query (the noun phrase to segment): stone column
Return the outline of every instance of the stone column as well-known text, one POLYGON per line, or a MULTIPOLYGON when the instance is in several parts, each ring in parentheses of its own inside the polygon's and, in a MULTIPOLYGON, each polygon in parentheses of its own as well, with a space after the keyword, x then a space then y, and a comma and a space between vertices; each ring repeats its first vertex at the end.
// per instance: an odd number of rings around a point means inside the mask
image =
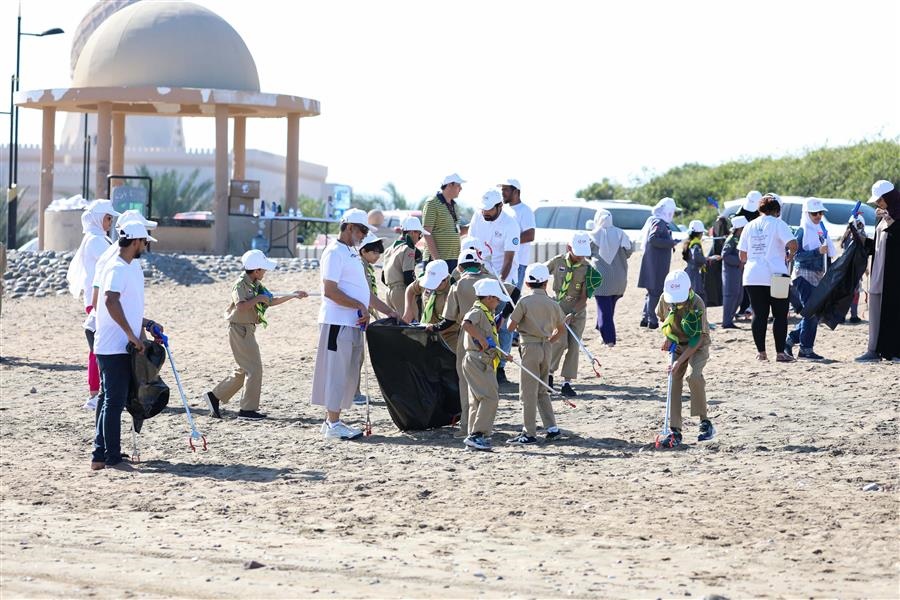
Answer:
POLYGON ((284 208, 286 211, 290 208, 297 209, 297 202, 299 194, 299 125, 300 115, 296 113, 287 114, 287 132, 285 198, 284 208))
POLYGON ((42 111, 42 131, 40 180, 38 214, 39 219, 38 230, 38 244, 39 250, 43 250, 45 245, 45 211, 52 201, 53 197, 55 149, 55 107, 44 107, 42 111))
POLYGON ((234 126, 233 141, 233 163, 232 178, 238 180, 242 180, 246 178, 246 117, 233 117, 234 126))
MULTIPOLYGON (((117 175, 124 175, 125 163, 125 119, 126 117, 124 113, 115 113, 112 117, 112 144, 111 173, 117 175)), ((115 187, 115 182, 112 187, 115 187)))
POLYGON ((228 248, 228 197, 229 193, 228 168, 228 106, 223 104, 215 104, 215 161, 214 236, 214 253, 224 255, 228 248))
POLYGON ((98 106, 97 141, 95 186, 93 198, 105 198, 107 193, 107 177, 110 171, 111 130, 112 110, 112 104, 108 102, 100 102, 98 106))

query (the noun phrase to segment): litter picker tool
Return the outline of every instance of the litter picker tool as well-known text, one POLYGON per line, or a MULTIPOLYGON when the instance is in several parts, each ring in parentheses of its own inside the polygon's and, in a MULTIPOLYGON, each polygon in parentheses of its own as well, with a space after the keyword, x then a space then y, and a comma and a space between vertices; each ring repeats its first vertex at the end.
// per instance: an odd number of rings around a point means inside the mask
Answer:
POLYGON ((172 355, 168 340, 168 336, 164 335, 158 326, 154 325, 151 330, 152 335, 161 341, 166 351, 184 407, 186 416, 190 429, 190 434, 188 440, 188 444, 192 451, 197 451, 193 440, 200 440, 204 451, 208 450, 206 438, 196 428, 183 388, 178 371, 175 365, 172 355))
POLYGON ((663 428, 656 437, 655 442, 655 448, 668 447, 674 447, 674 437, 670 428, 670 416, 672 397, 673 369, 671 368, 675 361, 675 355, 677 344, 672 342, 669 349, 670 357, 670 367, 668 375, 666 404, 664 422, 663 428))
MULTIPOLYGON (((363 337, 363 346, 362 363, 364 383, 366 402, 365 431, 364 433, 366 437, 372 436, 372 431, 370 415, 370 399, 368 375, 368 370, 366 366, 366 355, 367 349, 366 330, 367 326, 364 324, 360 326, 363 337)), ((359 318, 363 318, 363 312, 359 310, 357 312, 359 318)))
MULTIPOLYGON (((548 390, 551 395, 558 393, 536 374, 522 365, 521 363, 513 358, 509 360, 521 370, 530 376, 541 385, 548 390)), ((577 408, 575 404, 565 397, 560 394, 562 401, 571 408, 577 408)))

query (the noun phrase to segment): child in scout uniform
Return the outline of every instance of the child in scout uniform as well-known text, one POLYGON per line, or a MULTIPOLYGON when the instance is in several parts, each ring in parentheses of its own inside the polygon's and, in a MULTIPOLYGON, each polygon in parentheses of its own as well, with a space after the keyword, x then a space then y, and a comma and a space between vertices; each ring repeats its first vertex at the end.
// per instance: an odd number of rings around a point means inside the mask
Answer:
POLYGON ((388 287, 386 302, 392 309, 399 313, 404 313, 404 296, 407 286, 415 280, 415 267, 422 259, 422 253, 415 247, 423 235, 428 235, 418 218, 413 216, 405 218, 401 225, 401 234, 399 238, 387 251, 384 257, 382 280, 388 287))
POLYGON ((662 444, 673 447, 682 441, 681 399, 684 379, 688 363, 691 367, 691 374, 686 377, 690 391, 691 415, 701 417, 698 441, 711 440, 715 434, 715 429, 708 418, 705 385, 703 370, 709 358, 710 338, 706 307, 701 298, 692 290, 689 276, 683 271, 676 271, 666 276, 663 293, 656 310, 665 339, 661 349, 668 352, 672 343, 677 344, 675 354, 676 360, 669 368, 672 374, 670 409, 670 436, 662 444))
MULTIPOLYGON (((428 263, 424 274, 407 287, 405 295, 405 302, 406 310, 402 317, 403 321, 407 323, 417 321, 424 325, 435 324, 440 321, 445 307, 452 282, 446 261, 440 260, 435 260, 428 263), (419 303, 422 308, 420 319, 418 314, 419 303)), ((451 350, 455 350, 457 341, 459 326, 455 323, 439 332, 451 350)))
POLYGON ((731 219, 732 229, 731 233, 726 239, 722 249, 722 258, 723 264, 722 275, 723 311, 722 328, 727 329, 738 329, 733 320, 744 294, 742 282, 743 270, 743 264, 740 259, 738 248, 738 244, 743 228, 748 222, 745 216, 736 216, 731 219))
MULTIPOLYGON (((548 382, 552 343, 566 332, 563 312, 558 303, 547 295, 546 286, 551 274, 543 263, 533 263, 525 269, 524 284, 532 292, 520 300, 510 316, 508 328, 510 332, 518 331, 520 336, 519 350, 524 368, 539 376, 543 382, 548 382)), ((524 419, 524 429, 521 434, 507 441, 509 445, 536 445, 536 411, 540 413, 548 441, 560 436, 547 389, 524 370, 520 370, 520 399, 523 405, 524 419)))
MULTIPOLYGON (((436 323, 427 325, 425 330, 442 332, 461 324, 467 310, 473 306, 478 297, 473 286, 479 281, 490 277, 483 271, 483 263, 477 252, 468 248, 462 251, 457 260, 459 276, 459 280, 451 286, 440 320, 436 323)), ((456 368, 458 376, 461 413, 458 432, 455 437, 464 437, 468 435, 469 396, 463 369, 463 360, 465 355, 464 336, 458 333, 455 347, 451 346, 456 355, 456 368)))
MULTIPOLYGON (((556 299, 566 316, 566 322, 574 334, 580 339, 584 330, 586 319, 586 303, 603 280, 585 259, 591 255, 590 237, 587 233, 575 232, 565 254, 556 256, 545 264, 553 280, 552 288, 556 299)), ((580 349, 577 340, 568 332, 553 344, 551 364, 549 374, 549 383, 552 387, 553 374, 558 369, 564 353, 565 357, 561 372, 564 382, 560 391, 564 396, 573 397, 577 395, 571 386, 571 380, 577 377, 579 354, 580 349)))
POLYGON ((512 358, 499 348, 498 332, 495 322, 494 313, 499 303, 511 300, 499 283, 493 279, 484 279, 476 282, 474 286, 477 299, 466 314, 463 321, 465 355, 463 361, 463 371, 470 398, 469 421, 469 434, 464 441, 465 446, 476 450, 490 451, 492 447, 489 439, 493 426, 499 401, 499 390, 496 378, 496 372, 501 356, 509 360, 512 358))
POLYGON ((260 353, 255 337, 256 324, 268 325, 264 314, 268 307, 284 303, 293 298, 305 298, 308 294, 304 291, 296 291, 289 295, 276 298, 261 284, 266 271, 274 269, 277 263, 270 260, 258 249, 247 251, 242 257, 242 263, 245 273, 233 286, 230 304, 224 316, 229 323, 229 341, 236 364, 232 374, 223 380, 211 391, 205 393, 204 398, 209 406, 210 414, 216 418, 222 418, 218 405, 227 401, 236 393, 243 388, 238 418, 254 420, 265 418, 265 414, 258 413, 263 369, 260 353))
MULTIPOLYGON (((365 272, 366 278, 373 295, 378 296, 378 286, 374 268, 374 264, 378 262, 384 252, 383 238, 376 236, 371 230, 363 240, 360 247, 360 255, 365 272)), ((357 405, 365 405, 367 400, 366 396, 362 394, 358 383, 356 392, 353 399, 353 403, 357 405)), ((378 320, 380 316, 373 306, 369 306, 369 313, 372 320, 378 320)))

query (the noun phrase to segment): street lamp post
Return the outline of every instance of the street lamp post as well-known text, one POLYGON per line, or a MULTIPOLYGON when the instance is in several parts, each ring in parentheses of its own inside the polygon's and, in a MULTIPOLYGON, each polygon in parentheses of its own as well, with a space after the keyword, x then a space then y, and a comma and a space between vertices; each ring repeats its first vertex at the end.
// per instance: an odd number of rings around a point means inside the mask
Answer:
POLYGON ((20 58, 21 36, 41 37, 65 33, 62 28, 52 28, 39 33, 29 33, 21 31, 21 7, 17 19, 16 69, 11 86, 10 107, 9 174, 7 193, 7 248, 16 248, 17 203, 18 133, 18 107, 14 106, 14 94, 19 91, 20 73, 20 58))

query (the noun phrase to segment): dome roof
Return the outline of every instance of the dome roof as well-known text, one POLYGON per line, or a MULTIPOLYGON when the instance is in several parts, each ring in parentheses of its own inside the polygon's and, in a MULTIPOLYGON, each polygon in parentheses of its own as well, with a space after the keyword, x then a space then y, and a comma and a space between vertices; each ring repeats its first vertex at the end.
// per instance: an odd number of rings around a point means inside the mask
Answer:
POLYGON ((151 86, 235 90, 260 92, 259 79, 254 60, 242 38, 226 21, 211 11, 189 2, 138 2, 120 10, 108 18, 91 34, 79 56, 73 75, 73 87, 126 87, 151 86))

